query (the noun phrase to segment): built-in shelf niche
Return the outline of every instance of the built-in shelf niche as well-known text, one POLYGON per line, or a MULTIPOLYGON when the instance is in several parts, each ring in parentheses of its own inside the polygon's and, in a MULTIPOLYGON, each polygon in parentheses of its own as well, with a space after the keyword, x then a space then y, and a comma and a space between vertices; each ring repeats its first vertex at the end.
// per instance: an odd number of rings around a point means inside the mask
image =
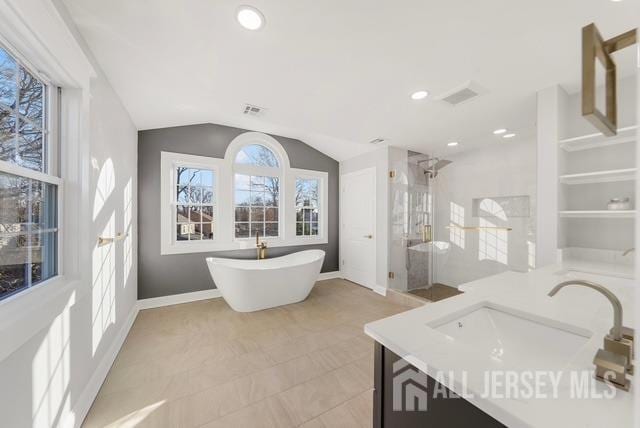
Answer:
POLYGON ((530 197, 527 195, 519 195, 515 196, 485 197, 472 199, 472 217, 498 218, 507 219, 517 217, 530 217, 530 197))
MULTIPOLYGON (((600 250, 604 244, 612 252, 622 251, 632 244, 636 213, 635 198, 635 183, 638 173, 635 161, 637 145, 636 126, 621 128, 617 136, 607 137, 598 133, 567 138, 559 141, 559 216, 562 220, 562 247, 586 247, 600 250), (607 210, 607 204, 611 198, 630 198, 631 208, 627 210, 607 210)), ((581 257, 577 253, 574 257, 581 257)))

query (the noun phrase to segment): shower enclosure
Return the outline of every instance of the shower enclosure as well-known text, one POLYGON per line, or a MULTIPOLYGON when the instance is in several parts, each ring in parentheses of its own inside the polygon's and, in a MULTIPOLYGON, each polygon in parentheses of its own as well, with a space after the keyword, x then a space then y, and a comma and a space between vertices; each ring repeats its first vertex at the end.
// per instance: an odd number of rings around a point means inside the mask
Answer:
POLYGON ((389 189, 389 208, 390 228, 389 251, 390 270, 388 283, 390 289, 435 301, 459 294, 457 286, 470 281, 508 270, 525 271, 531 266, 529 238, 532 234, 532 226, 529 216, 529 196, 484 196, 497 186, 492 178, 480 175, 469 177, 466 165, 451 160, 395 148, 389 151, 389 162, 391 169, 389 189))

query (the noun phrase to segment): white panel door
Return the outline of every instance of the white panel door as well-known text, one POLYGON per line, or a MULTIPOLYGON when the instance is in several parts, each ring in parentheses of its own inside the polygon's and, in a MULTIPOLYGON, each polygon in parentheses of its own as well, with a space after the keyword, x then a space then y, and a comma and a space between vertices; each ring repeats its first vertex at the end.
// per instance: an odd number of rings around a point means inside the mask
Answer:
POLYGON ((344 278, 372 289, 376 282, 376 247, 375 224, 376 192, 375 171, 373 167, 341 176, 342 206, 341 204, 342 264, 341 268, 344 278))

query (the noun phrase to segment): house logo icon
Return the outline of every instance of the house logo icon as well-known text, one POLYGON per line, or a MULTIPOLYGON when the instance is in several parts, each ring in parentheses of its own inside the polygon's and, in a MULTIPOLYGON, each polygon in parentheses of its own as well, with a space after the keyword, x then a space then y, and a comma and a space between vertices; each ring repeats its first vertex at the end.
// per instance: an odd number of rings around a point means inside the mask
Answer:
POLYGON ((404 360, 402 359, 393 364, 393 411, 427 411, 428 394, 427 389, 427 375, 419 371, 404 360))

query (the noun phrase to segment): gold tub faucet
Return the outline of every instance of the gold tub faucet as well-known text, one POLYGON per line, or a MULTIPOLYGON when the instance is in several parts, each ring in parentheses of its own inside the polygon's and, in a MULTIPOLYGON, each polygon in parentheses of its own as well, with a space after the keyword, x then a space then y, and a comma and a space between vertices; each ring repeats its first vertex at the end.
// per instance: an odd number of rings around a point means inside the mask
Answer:
POLYGON ((265 241, 260 242, 259 238, 260 234, 259 231, 256 231, 256 240, 257 258, 258 260, 265 259, 267 250, 267 245, 265 241))

